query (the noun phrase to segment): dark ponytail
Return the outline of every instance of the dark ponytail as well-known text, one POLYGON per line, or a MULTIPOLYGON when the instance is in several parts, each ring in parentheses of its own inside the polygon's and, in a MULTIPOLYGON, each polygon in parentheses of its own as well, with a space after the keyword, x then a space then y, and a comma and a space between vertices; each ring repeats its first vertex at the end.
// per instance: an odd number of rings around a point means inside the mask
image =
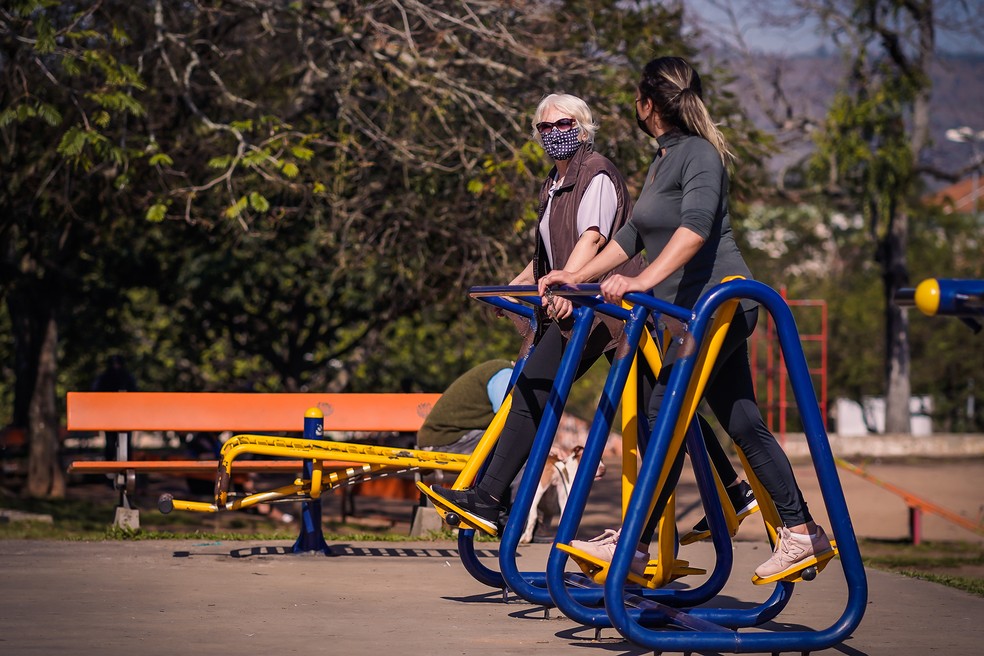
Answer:
POLYGON ((722 133, 714 123, 702 99, 702 89, 699 75, 684 59, 677 57, 661 57, 651 61, 645 66, 639 86, 640 98, 650 100, 661 119, 680 131, 702 137, 712 144, 719 154, 723 164, 735 160, 722 133))

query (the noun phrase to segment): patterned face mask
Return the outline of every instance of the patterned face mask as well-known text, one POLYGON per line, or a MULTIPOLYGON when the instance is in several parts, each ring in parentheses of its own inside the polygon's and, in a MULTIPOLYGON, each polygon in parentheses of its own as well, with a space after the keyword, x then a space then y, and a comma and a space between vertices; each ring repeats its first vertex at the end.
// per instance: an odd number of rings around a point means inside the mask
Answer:
POLYGON ((566 131, 562 131, 558 129, 554 129, 545 134, 541 135, 544 149, 548 156, 555 160, 567 160, 573 157, 581 144, 578 138, 580 132, 579 127, 576 126, 566 131))

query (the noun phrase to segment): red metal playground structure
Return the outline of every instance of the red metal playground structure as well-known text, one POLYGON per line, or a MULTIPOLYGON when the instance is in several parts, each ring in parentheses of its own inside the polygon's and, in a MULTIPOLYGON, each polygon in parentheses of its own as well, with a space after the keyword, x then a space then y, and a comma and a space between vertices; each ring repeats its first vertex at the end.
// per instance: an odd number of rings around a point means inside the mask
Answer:
MULTIPOLYGON (((766 423, 784 445, 791 424, 800 430, 796 404, 789 402, 789 381, 782 353, 778 346, 775 322, 768 314, 765 321, 760 323, 751 341, 750 358, 760 404, 764 411, 766 423)), ((827 417, 828 403, 828 310, 826 301, 819 299, 788 299, 785 287, 778 290, 796 319, 801 344, 815 390, 824 427, 828 427, 827 417)), ((861 467, 838 457, 834 460, 840 468, 864 479, 901 498, 908 510, 911 543, 918 545, 922 542, 922 512, 929 512, 978 535, 984 535, 984 522, 981 517, 975 522, 889 482, 880 479, 861 467)), ((939 297, 948 293, 944 286, 943 292, 931 281, 925 281, 920 287, 921 309, 939 307, 939 297)), ((904 294, 903 304, 917 304, 915 290, 910 294, 904 294)), ((935 310, 925 314, 936 314, 935 310)))

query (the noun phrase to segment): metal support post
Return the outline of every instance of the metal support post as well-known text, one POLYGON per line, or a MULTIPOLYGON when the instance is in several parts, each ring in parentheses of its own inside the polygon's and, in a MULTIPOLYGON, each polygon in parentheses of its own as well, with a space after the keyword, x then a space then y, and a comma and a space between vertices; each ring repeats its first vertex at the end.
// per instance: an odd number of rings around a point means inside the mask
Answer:
MULTIPOLYGON (((326 555, 330 555, 330 550, 323 536, 322 523, 322 509, 320 497, 302 502, 300 533, 292 549, 293 553, 303 553, 319 551, 326 555)), ((304 439, 313 440, 323 440, 323 432, 324 414, 319 408, 310 408, 305 412, 304 427, 304 439)), ((306 480, 311 481, 313 474, 313 462, 305 461, 303 467, 303 475, 306 480)))

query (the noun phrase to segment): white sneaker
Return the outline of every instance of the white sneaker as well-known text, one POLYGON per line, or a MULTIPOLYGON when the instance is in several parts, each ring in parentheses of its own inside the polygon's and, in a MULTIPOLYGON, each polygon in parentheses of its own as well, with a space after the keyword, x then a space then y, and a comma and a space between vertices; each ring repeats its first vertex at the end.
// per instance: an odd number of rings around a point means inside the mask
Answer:
POLYGON ((799 569, 804 561, 813 558, 818 558, 834 550, 822 528, 818 526, 814 535, 805 535, 794 533, 784 527, 780 527, 776 547, 770 559, 758 567, 755 571, 755 575, 762 579, 778 579, 799 569))
MULTIPOLYGON (((603 534, 587 541, 577 540, 572 540, 570 544, 571 547, 590 555, 601 561, 610 563, 617 545, 621 530, 606 529, 603 534)), ((632 558, 630 569, 632 573, 643 576, 649 561, 649 554, 636 550, 632 558)))

